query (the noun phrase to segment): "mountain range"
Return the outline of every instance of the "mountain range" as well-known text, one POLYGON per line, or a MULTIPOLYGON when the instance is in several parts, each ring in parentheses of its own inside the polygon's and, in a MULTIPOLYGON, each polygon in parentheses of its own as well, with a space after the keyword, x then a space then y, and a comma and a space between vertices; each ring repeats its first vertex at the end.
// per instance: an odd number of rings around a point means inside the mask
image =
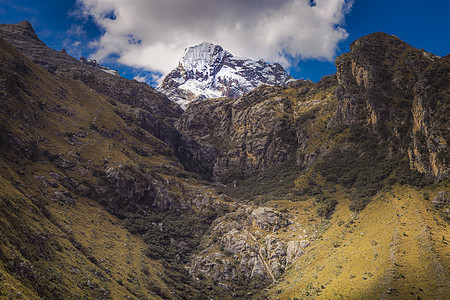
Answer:
POLYGON ((318 82, 291 79, 280 66, 233 57, 219 46, 206 43, 187 49, 179 67, 169 74, 158 89, 122 77, 95 62, 71 57, 64 51, 51 50, 37 36, 29 21, 0 25, 0 273, 0 298, 51 299, 349 299, 446 299, 450 293, 450 229, 450 191, 448 175, 449 106, 450 102, 450 56, 439 57, 411 46, 394 36, 379 31, 352 42, 350 51, 336 58, 336 74, 325 76, 318 82), (187 97, 180 101, 160 91, 165 81, 175 94, 187 97), (194 82, 201 96, 186 92, 190 82, 194 82), (226 73, 235 79, 226 86, 220 74, 226 73), (176 102, 190 101, 183 110, 176 102), (216 91, 230 93, 216 98, 216 91))

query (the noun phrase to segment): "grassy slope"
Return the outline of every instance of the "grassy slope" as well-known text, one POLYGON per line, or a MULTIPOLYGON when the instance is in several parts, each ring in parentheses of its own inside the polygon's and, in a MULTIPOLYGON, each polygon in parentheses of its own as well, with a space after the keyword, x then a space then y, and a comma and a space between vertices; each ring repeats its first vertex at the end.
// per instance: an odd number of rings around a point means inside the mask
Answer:
MULTIPOLYGON (((379 193, 359 215, 348 210, 348 199, 340 197, 337 209, 330 221, 329 227, 320 238, 312 242, 305 255, 300 258, 278 282, 270 288, 270 298, 290 299, 357 299, 361 298, 376 299, 390 298, 411 299, 445 299, 450 293, 448 282, 450 275, 449 268, 450 264, 449 225, 438 216, 430 201, 424 200, 423 194, 428 193, 433 197, 436 191, 421 190, 405 186, 396 186, 390 191, 379 193)), ((446 186, 441 185, 440 191, 446 186)))
MULTIPOLYGON (((258 294, 263 297, 286 299, 291 298, 349 299, 368 298, 428 298, 445 299, 450 292, 449 279, 450 254, 448 225, 430 203, 438 190, 449 189, 443 182, 439 188, 424 190, 406 185, 397 185, 389 192, 378 191, 397 183, 409 182, 420 185, 426 184, 425 178, 410 170, 401 158, 389 158, 376 137, 358 127, 329 129, 325 127, 335 110, 334 90, 333 86, 323 89, 317 89, 299 97, 294 88, 283 90, 282 95, 292 101, 296 127, 303 131, 307 141, 303 153, 307 154, 321 148, 326 159, 336 153, 344 153, 348 156, 338 155, 343 168, 333 159, 326 166, 320 158, 317 165, 305 170, 299 170, 292 161, 278 166, 267 171, 240 181, 238 187, 227 187, 221 190, 236 197, 253 198, 272 206, 280 210, 287 209, 294 215, 307 215, 300 223, 300 228, 316 228, 316 234, 308 232, 313 241, 306 254, 299 259, 278 282, 270 287, 269 294, 258 294), (314 213, 320 210, 333 211, 333 207, 326 203, 319 203, 305 211, 301 203, 288 201, 309 200, 316 204, 321 195, 328 199, 336 200, 338 204, 330 220, 322 220, 314 213), (341 178, 345 176, 351 179, 345 188, 335 186, 333 181, 328 181, 322 169, 341 178), (349 207, 362 211, 358 214, 349 207), (360 165, 355 166, 358 157, 360 165), (426 201, 423 194, 429 194, 426 201), (350 155, 353 148, 356 154, 350 155), (358 201, 366 193, 365 198, 358 201)), ((285 238, 292 239, 290 228, 285 238)))
POLYGON ((1 219, 2 237, 1 245, 2 275, 0 283, 0 296, 16 298, 21 294, 32 299, 40 297, 48 298, 61 297, 80 298, 86 296, 99 299, 105 298, 142 297, 159 298, 155 290, 170 296, 168 287, 159 276, 163 270, 160 264, 152 261, 142 254, 146 244, 138 237, 132 236, 121 226, 119 221, 99 207, 94 205, 87 199, 78 199, 77 204, 72 206, 66 206, 59 203, 52 203, 47 206, 50 219, 43 215, 37 207, 7 181, 1 178, 0 196, 2 211, 1 219))
POLYGON ((30 298, 42 297, 95 298, 148 298, 171 297, 172 280, 165 274, 161 263, 154 261, 142 254, 146 246, 140 237, 131 235, 122 225, 122 221, 111 215, 98 204, 97 200, 75 195, 51 175, 71 178, 81 183, 97 184, 94 172, 108 164, 113 166, 126 165, 148 169, 171 166, 171 170, 177 169, 170 150, 160 141, 148 134, 143 139, 144 143, 132 136, 141 131, 133 125, 128 125, 114 113, 114 109, 130 109, 122 104, 112 105, 108 99, 76 81, 54 77, 27 60, 4 41, 0 41, 2 104, 4 111, 1 116, 2 133, 0 181, 0 226, 1 230, 0 249, 0 297, 17 297, 21 294, 30 298), (63 167, 63 161, 73 162, 75 167, 63 167), (69 200, 55 196, 55 191, 67 196, 69 200), (75 137, 78 132, 86 132, 86 137, 75 137), (142 150, 148 154, 143 156, 137 153, 142 150))
MULTIPOLYGON (((93 199, 73 194, 51 176, 51 172, 95 185, 99 183, 93 173, 108 166, 126 165, 154 172, 161 172, 160 177, 179 181, 167 174, 179 170, 169 148, 149 134, 145 138, 146 144, 134 137, 140 130, 131 124, 127 124, 113 111, 131 109, 127 106, 116 103, 93 91, 80 82, 66 79, 56 79, 19 55, 5 43, 0 41, 0 53, 5 97, 0 98, 2 107, 10 110, 9 114, 2 113, 1 123, 0 216, 0 297, 19 297, 19 293, 28 298, 58 296, 62 297, 119 298, 129 297, 146 298, 171 297, 170 287, 173 283, 162 264, 143 255, 145 245, 141 238, 129 234, 122 225, 122 221, 109 214, 93 199), (4 141, 14 137, 25 144, 25 148, 33 149, 33 142, 38 141, 39 152, 47 151, 48 155, 19 153, 4 141), (80 163, 76 168, 63 168, 48 160, 49 156, 80 163), (74 201, 53 199, 56 191, 69 195, 74 201), (13 72, 22 72, 23 79, 15 80, 13 72), (148 156, 139 154, 136 148, 148 152, 148 156), (88 133, 85 137, 75 137, 78 132, 88 133), (107 136, 114 132, 114 139, 107 136)), ((423 191, 403 186, 380 194, 357 216, 348 209, 347 192, 337 193, 338 206, 327 227, 327 222, 316 218, 310 204, 305 202, 274 201, 267 203, 281 209, 285 207, 292 213, 298 212, 300 228, 317 228, 317 232, 306 252, 270 290, 269 296, 275 298, 339 298, 378 298, 394 296, 400 298, 443 298, 450 293, 448 285, 449 247, 448 227, 434 211, 430 202, 423 199, 423 191)), ((293 101, 295 117, 307 131, 309 140, 305 152, 330 145, 347 134, 333 135, 325 128, 335 105, 333 87, 299 101, 295 89, 286 90, 284 95, 293 101), (316 106, 319 117, 305 115, 316 106)), ((303 181, 311 179, 321 189, 323 178, 311 171, 294 184, 288 183, 293 192, 309 186, 303 181)), ((268 199, 290 199, 293 195, 286 192, 263 187, 263 191, 251 195, 268 199)), ((267 184, 284 190, 284 182, 268 178, 267 184)), ((174 187, 173 193, 182 195, 181 190, 174 187)), ((429 191, 431 200, 437 190, 429 191)), ((255 188, 250 178, 248 186, 255 188)), ((301 234, 288 231, 289 235, 301 234)), ((242 182, 240 188, 247 186, 242 182)))

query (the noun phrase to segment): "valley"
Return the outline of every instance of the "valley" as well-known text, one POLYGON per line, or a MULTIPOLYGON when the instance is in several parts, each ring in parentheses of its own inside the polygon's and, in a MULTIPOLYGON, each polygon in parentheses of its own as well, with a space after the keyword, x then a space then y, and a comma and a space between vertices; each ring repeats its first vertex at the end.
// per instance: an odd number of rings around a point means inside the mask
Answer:
POLYGON ((394 36, 378 32, 353 42, 349 51, 336 59, 337 72, 316 83, 306 80, 290 80, 282 85, 259 85, 250 91, 212 99, 199 98, 187 104, 184 110, 167 95, 143 83, 125 79, 99 65, 71 57, 64 51, 53 50, 40 41, 29 22, 0 25, 0 294, 5 299, 288 299, 445 299, 450 293, 450 216, 448 168, 448 113, 450 101, 450 56, 439 57, 412 47, 394 36))

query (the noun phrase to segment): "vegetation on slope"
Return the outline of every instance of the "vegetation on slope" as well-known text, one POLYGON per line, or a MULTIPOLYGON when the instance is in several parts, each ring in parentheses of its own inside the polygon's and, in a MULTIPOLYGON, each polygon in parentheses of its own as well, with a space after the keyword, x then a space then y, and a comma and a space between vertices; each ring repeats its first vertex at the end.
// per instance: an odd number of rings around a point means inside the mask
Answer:
POLYGON ((271 285, 267 298, 293 299, 374 299, 390 298, 409 299, 445 299, 450 291, 448 283, 450 261, 448 254, 450 250, 449 239, 449 225, 438 216, 430 200, 425 200, 424 195, 436 196, 436 190, 449 189, 448 185, 442 184, 431 189, 419 189, 398 185, 377 195, 369 205, 360 213, 351 212, 348 208, 348 199, 340 198, 336 212, 330 220, 328 229, 306 249, 306 253, 295 262, 276 284, 271 285))
POLYGON ((89 88, 79 81, 53 75, 35 65, 0 38, 1 107, 2 111, 0 120, 1 134, 1 214, 0 295, 15 297, 20 294, 32 298, 68 298, 85 297, 97 299, 115 297, 144 298, 197 297, 201 295, 181 264, 195 247, 196 241, 222 206, 221 200, 184 170, 171 149, 163 142, 141 128, 122 119, 116 112, 130 112, 132 107, 119 103, 89 88), (139 225, 138 220, 151 221, 152 216, 164 217, 163 234, 165 240, 171 240, 172 245, 161 244, 164 250, 155 254, 153 237, 160 233, 149 224, 139 225), (183 255, 181 260, 175 260, 170 249, 178 249, 183 255), (133 234, 139 226, 147 228, 143 236, 133 234), (160 214, 164 209, 167 205, 172 208, 160 214), (171 257, 166 262, 159 259, 171 257), (185 244, 183 251, 178 247, 185 244), (180 222, 187 226, 179 227, 180 222))
MULTIPOLYGON (((335 87, 329 78, 325 78, 323 83, 319 83, 306 93, 299 93, 305 87, 285 89, 274 97, 285 97, 292 102, 290 111, 282 110, 284 125, 278 132, 283 142, 291 146, 291 159, 253 175, 246 174, 238 169, 231 168, 223 180, 227 185, 219 190, 237 198, 250 199, 262 202, 273 199, 304 200, 312 196, 318 204, 318 212, 321 216, 329 217, 336 203, 332 196, 334 185, 338 184, 346 188, 351 200, 350 206, 352 210, 360 211, 369 203, 369 199, 384 187, 396 184, 407 184, 422 187, 432 182, 430 178, 410 168, 407 155, 401 152, 389 153, 389 143, 367 127, 360 123, 329 128, 328 123, 332 118, 336 108, 336 100, 334 96, 335 87)), ((271 100, 266 100, 269 107, 271 100)))
MULTIPOLYGON (((365 81, 377 79, 360 54, 370 54, 377 47, 342 56, 339 76, 328 76, 318 83, 300 81, 287 87, 262 87, 238 99, 209 100, 195 104, 180 119, 179 127, 199 141, 180 134, 171 124, 179 113, 171 107, 156 107, 166 102, 147 87, 133 83, 130 91, 126 80, 94 75, 73 61, 75 71, 64 65, 65 59, 59 54, 56 74, 44 71, 0 38, 0 162, 0 297, 55 298, 199 298, 215 295, 220 297, 323 298, 444 297, 449 294, 448 197, 446 134, 445 104, 448 87, 443 60, 424 59, 422 53, 409 48, 398 61, 388 52, 381 68, 383 80, 374 90, 368 89, 365 81), (184 268, 199 259, 205 268, 191 274, 184 268), (197 179, 202 177, 221 179, 218 190, 197 179), (300 257, 288 262, 287 252, 301 242, 295 251, 300 257), (405 69, 415 58, 421 63, 418 70, 405 69), (258 223, 259 209, 264 210, 267 225, 258 223), (434 186, 425 173, 445 180, 434 186), (438 204, 431 205, 439 191, 443 196, 438 204), (268 282, 274 281, 267 291, 261 290, 268 282), (393 85, 408 87, 403 90, 393 89, 393 85), (256 209, 253 204, 268 206, 256 209), (239 200, 234 202, 225 193, 239 200), (271 223, 274 217, 280 224, 271 223)), ((405 45, 387 40, 396 45, 395 54, 405 45)))

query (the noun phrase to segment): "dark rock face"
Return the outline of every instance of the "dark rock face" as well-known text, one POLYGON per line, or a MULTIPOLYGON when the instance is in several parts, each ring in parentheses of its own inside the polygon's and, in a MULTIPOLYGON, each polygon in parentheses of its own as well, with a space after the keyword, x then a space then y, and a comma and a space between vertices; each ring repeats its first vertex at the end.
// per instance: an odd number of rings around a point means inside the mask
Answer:
POLYGON ((448 174, 449 154, 448 148, 449 132, 449 125, 450 121, 448 112, 450 108, 450 56, 448 55, 440 59, 436 59, 428 66, 423 75, 414 87, 414 100, 412 109, 413 119, 413 141, 408 150, 411 166, 423 173, 430 174, 439 179, 447 178, 448 174))
POLYGON ((276 87, 270 88, 265 87, 256 90, 236 100, 228 99, 198 101, 191 104, 178 122, 178 128, 186 135, 191 136, 204 143, 211 143, 220 149, 221 153, 217 157, 214 164, 214 177, 223 178, 233 169, 247 174, 266 169, 291 158, 291 147, 285 144, 278 133, 284 129, 282 116, 277 116, 277 112, 271 108, 276 105, 285 114, 291 109, 290 103, 281 97, 273 99, 269 99, 282 89, 276 87))
POLYGON ((118 214, 120 209, 132 205, 146 209, 156 208, 162 210, 168 210, 173 205, 175 206, 174 200, 170 197, 167 188, 149 174, 140 174, 124 168, 107 167, 106 171, 105 182, 108 190, 113 192, 108 196, 105 204, 116 214, 118 214))
POLYGON ((319 155, 320 151, 305 154, 309 139, 308 135, 302 127, 310 118, 310 113, 305 113, 320 104, 324 100, 329 99, 327 95, 336 85, 335 76, 326 77, 318 84, 300 80, 292 83, 285 87, 276 87, 262 86, 243 96, 236 99, 231 98, 213 99, 192 102, 176 124, 182 133, 193 138, 201 143, 214 145, 218 151, 214 163, 214 178, 229 181, 240 174, 245 176, 265 171, 290 160, 302 167, 310 166, 319 155), (316 93, 322 93, 321 98, 315 97, 316 93), (296 100, 292 97, 293 93, 301 100, 296 100))
POLYGON ((401 118, 405 112, 404 106, 411 106, 413 99, 413 88, 420 75, 431 61, 419 50, 411 47, 396 37, 383 33, 375 33, 357 40, 351 44, 351 51, 337 58, 336 62, 339 87, 337 93, 339 104, 336 119, 341 122, 350 123, 365 120, 375 128, 382 126, 394 118, 401 118))
POLYGON ((363 123, 367 124, 385 140, 390 140, 394 151, 407 152, 410 158, 411 166, 423 173, 439 178, 445 177, 448 172, 448 159, 447 144, 448 128, 443 124, 448 124, 448 119, 445 115, 450 101, 449 94, 449 80, 448 76, 449 62, 448 57, 440 58, 424 51, 413 48, 396 37, 383 33, 374 33, 358 40, 351 44, 351 52, 336 58, 337 76, 339 84, 336 94, 338 101, 338 108, 330 127, 342 124, 350 124, 363 123), (419 143, 424 149, 418 149, 419 143))

